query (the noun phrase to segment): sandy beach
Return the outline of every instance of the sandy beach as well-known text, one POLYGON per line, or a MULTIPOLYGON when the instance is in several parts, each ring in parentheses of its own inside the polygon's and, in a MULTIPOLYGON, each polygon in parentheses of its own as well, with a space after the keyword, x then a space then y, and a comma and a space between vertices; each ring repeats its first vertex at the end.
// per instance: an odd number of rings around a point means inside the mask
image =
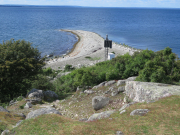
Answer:
MULTIPOLYGON (((74 34, 79 38, 78 42, 74 45, 74 47, 70 53, 62 58, 63 57, 58 58, 54 58, 53 60, 46 61, 46 63, 45 67, 51 67, 51 68, 56 70, 59 69, 63 69, 65 65, 69 64, 77 68, 79 68, 82 66, 89 66, 94 65, 99 62, 101 62, 105 60, 105 56, 104 39, 99 35, 95 33, 87 31, 77 30, 64 30, 62 31, 70 32, 74 34), (86 58, 88 55, 91 59, 86 58)), ((112 47, 113 48, 109 49, 109 53, 114 52, 115 54, 115 56, 122 55, 123 55, 128 52, 131 56, 135 51, 139 51, 138 50, 123 46, 124 45, 120 45, 113 42, 112 47)))

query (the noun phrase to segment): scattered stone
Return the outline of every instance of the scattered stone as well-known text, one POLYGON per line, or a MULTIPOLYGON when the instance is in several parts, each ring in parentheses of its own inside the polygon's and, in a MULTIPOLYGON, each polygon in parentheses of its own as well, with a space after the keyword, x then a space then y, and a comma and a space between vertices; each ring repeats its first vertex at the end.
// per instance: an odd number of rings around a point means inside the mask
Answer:
POLYGON ((133 110, 130 114, 130 116, 139 115, 139 116, 143 116, 149 112, 149 110, 147 109, 135 109, 137 110, 133 110))
POLYGON ((1 106, 0 107, 0 112, 9 112, 7 113, 11 112, 1 106))
POLYGON ((47 101, 53 101, 57 99, 58 99, 58 95, 54 92, 50 90, 45 91, 43 92, 44 96, 44 99, 47 101))
POLYGON ((105 86, 109 86, 117 82, 114 80, 111 81, 109 81, 105 83, 105 86))
POLYGON ((85 90, 84 93, 91 94, 95 92, 92 90, 85 90))
POLYGON ((123 135, 123 132, 122 131, 118 131, 117 130, 116 135, 123 135))
POLYGON ((92 121, 104 118, 108 118, 111 114, 115 112, 116 111, 104 111, 106 112, 96 113, 89 117, 90 118, 86 121, 92 121))
POLYGON ((92 101, 92 105, 93 109, 97 111, 98 110, 102 108, 106 105, 109 104, 109 98, 107 97, 97 96, 93 98, 92 101))
POLYGON ((51 107, 46 107, 48 108, 43 108, 33 111, 29 113, 28 114, 26 118, 27 119, 29 119, 34 118, 43 114, 53 114, 51 113, 62 115, 60 112, 55 109, 51 107))
POLYGON ((7 135, 10 131, 9 130, 5 130, 0 134, 3 135, 7 135))
POLYGON ((28 109, 32 107, 33 105, 32 106, 31 102, 27 102, 24 107, 26 109, 28 109))
POLYGON ((126 110, 123 110, 119 113, 121 114, 126 112, 126 110))
POLYGON ((118 93, 118 91, 113 91, 111 94, 111 96, 116 96, 118 93))

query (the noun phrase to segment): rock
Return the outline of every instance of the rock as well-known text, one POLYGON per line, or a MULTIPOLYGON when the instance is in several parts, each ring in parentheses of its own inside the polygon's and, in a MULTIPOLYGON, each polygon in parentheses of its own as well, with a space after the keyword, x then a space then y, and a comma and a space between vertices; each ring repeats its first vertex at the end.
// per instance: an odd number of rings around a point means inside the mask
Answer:
POLYGON ((128 97, 134 101, 139 102, 148 102, 146 103, 154 102, 162 98, 167 97, 173 95, 180 95, 180 86, 164 84, 160 83, 145 82, 131 81, 127 81, 126 84, 125 89, 125 93, 128 97))
POLYGON ((34 105, 41 103, 42 103, 42 99, 37 98, 35 99, 26 99, 27 102, 29 102, 34 105))
POLYGON ((96 89, 104 86, 107 81, 103 82, 98 85, 93 87, 92 89, 96 89))
POLYGON ((28 109, 32 107, 33 105, 29 102, 28 101, 24 107, 26 109, 28 109))
POLYGON ((122 86, 118 88, 118 92, 124 92, 125 91, 125 87, 122 86))
POLYGON ((26 118, 27 119, 29 119, 34 118, 43 114, 52 114, 52 113, 61 115, 61 113, 55 109, 51 107, 47 107, 49 108, 43 108, 33 111, 29 113, 28 114, 26 118))
POLYGON ((53 101, 57 99, 58 99, 58 95, 54 92, 50 90, 45 91, 43 92, 44 96, 44 100, 49 101, 53 101))
POLYGON ((28 95, 30 94, 37 91, 38 89, 33 88, 30 92, 27 93, 26 97, 30 96, 28 95))
POLYGON ((9 112, 7 113, 11 112, 1 106, 0 107, 0 112, 9 112))
POLYGON ((92 90, 85 90, 84 93, 91 94, 95 92, 92 90))
POLYGON ((111 94, 111 96, 115 96, 120 92, 116 91, 113 91, 111 94))
POLYGON ((7 134, 11 131, 7 130, 5 130, 0 134, 3 135, 9 135, 7 134))
POLYGON ((9 106, 11 106, 17 103, 17 101, 12 100, 9 102, 9 106))
POLYGON ((126 112, 126 110, 123 110, 119 113, 121 114, 126 112))
POLYGON ((80 89, 79 88, 79 85, 76 90, 77 93, 80 89))
POLYGON ((19 120, 16 124, 16 125, 12 127, 15 128, 19 126, 23 121, 24 120, 19 120))
POLYGON ((124 85, 125 85, 126 81, 127 80, 118 80, 117 85, 117 86, 124 85))
POLYGON ((90 118, 86 121, 91 121, 100 119, 104 118, 108 118, 111 114, 115 112, 116 111, 104 111, 106 112, 96 113, 89 117, 90 118))
POLYGON ((105 83, 105 86, 109 86, 117 82, 114 80, 111 81, 109 81, 105 83))
POLYGON ((114 89, 115 88, 111 87, 110 86, 109 91, 113 91, 114 89))
POLYGON ((116 135, 123 135, 123 132, 122 131, 118 131, 117 130, 116 135))
POLYGON ((97 111, 98 110, 102 108, 106 105, 109 104, 109 98, 107 97, 97 96, 93 98, 92 101, 92 105, 93 109, 97 111))
POLYGON ((119 110, 120 111, 121 111, 130 106, 129 104, 126 104, 122 106, 119 110))
POLYGON ((110 91, 110 90, 108 90, 104 92, 106 93, 104 94, 108 94, 110 91))
POLYGON ((139 115, 139 116, 143 116, 149 112, 149 110, 147 109, 135 109, 137 110, 133 110, 130 114, 130 116, 139 115))
POLYGON ((43 90, 37 90, 33 92, 28 95, 28 98, 33 99, 39 98, 40 99, 44 99, 44 97, 43 90))
POLYGON ((130 77, 125 80, 127 81, 133 81, 138 77, 136 76, 132 77, 130 77))

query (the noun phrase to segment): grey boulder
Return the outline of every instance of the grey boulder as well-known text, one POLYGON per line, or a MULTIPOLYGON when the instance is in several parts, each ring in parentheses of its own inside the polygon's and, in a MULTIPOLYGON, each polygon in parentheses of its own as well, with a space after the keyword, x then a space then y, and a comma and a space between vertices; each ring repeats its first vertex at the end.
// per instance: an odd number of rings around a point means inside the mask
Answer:
POLYGON ((92 107, 95 108, 93 109, 97 111, 98 110, 102 108, 108 104, 109 104, 109 98, 108 97, 96 96, 97 97, 93 97, 92 102, 92 107))
POLYGON ((24 108, 28 109, 32 107, 33 105, 32 106, 31 102, 27 102, 24 107, 24 108))
POLYGON ((50 101, 58 99, 58 95, 54 92, 50 90, 46 90, 48 91, 44 91, 43 95, 44 93, 44 99, 48 101, 50 101))
POLYGON ((135 109, 137 110, 133 110, 130 114, 132 116, 136 115, 143 116, 149 112, 149 110, 147 109, 135 109))
POLYGON ((0 112, 11 112, 7 110, 1 106, 0 107, 0 112))
POLYGON ((91 94, 95 92, 92 90, 85 90, 84 93, 91 94))
POLYGON ((115 96, 120 92, 116 91, 113 91, 111 94, 111 96, 115 96))
POLYGON ((52 113, 61 115, 61 113, 55 109, 51 107, 47 107, 49 108, 43 108, 33 111, 29 113, 28 114, 26 118, 27 119, 35 118, 35 117, 45 114, 52 114, 52 113))
POLYGON ((33 92, 28 95, 28 98, 33 99, 39 98, 40 99, 44 99, 44 97, 43 90, 37 90, 33 92))
POLYGON ((115 112, 116 111, 104 111, 106 112, 96 113, 89 117, 90 118, 86 121, 92 121, 104 118, 108 118, 111 114, 115 112))
POLYGON ((125 85, 124 87, 122 86, 118 88, 118 92, 124 92, 125 90, 125 85))
POLYGON ((126 81, 127 80, 118 80, 117 85, 117 86, 124 85, 125 85, 126 81))

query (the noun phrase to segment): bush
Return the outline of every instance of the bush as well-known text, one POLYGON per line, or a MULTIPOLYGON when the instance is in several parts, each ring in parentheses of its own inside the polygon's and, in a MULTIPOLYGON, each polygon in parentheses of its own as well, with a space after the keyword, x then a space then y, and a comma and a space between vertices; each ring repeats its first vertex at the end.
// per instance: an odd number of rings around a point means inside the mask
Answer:
POLYGON ((30 87, 30 81, 34 79, 34 77, 44 65, 44 59, 41 59, 41 57, 40 53, 37 49, 32 47, 30 42, 27 42, 23 40, 13 41, 15 40, 10 40, 5 43, 1 44, 0 45, 0 102, 4 102, 9 101, 15 97, 19 96, 20 94, 24 95, 29 87, 30 87))

